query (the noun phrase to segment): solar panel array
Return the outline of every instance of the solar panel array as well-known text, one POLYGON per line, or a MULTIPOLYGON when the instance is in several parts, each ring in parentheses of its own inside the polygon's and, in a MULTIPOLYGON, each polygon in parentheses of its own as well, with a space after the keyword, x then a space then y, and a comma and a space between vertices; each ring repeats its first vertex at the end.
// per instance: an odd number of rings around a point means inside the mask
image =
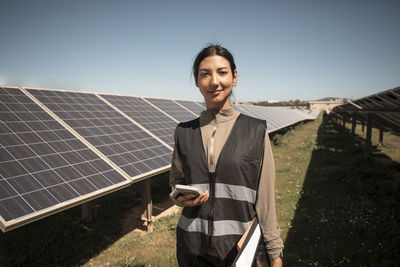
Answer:
POLYGON ((158 141, 129 120, 94 94, 43 90, 26 89, 78 133, 119 167, 132 177, 164 167, 170 164, 170 156, 171 150, 158 141))
POLYGON ((180 122, 184 121, 188 121, 196 118, 200 113, 196 113, 191 111, 178 103, 168 99, 146 98, 146 100, 150 102, 155 106, 162 110, 170 116, 174 118, 176 120, 180 122))
MULTIPOLYGON (((178 122, 190 120, 199 116, 204 107, 201 103, 193 101, 142 97, 34 88, 0 87, 0 228, 6 231, 124 187, 158 173, 169 169, 174 144, 173 135, 178 122)), ((237 110, 248 115, 267 120, 269 132, 273 131, 302 120, 309 119, 314 115, 300 110, 242 105, 235 105, 237 110)))
POLYGON ((173 148, 174 142, 173 133, 178 121, 175 120, 141 98, 137 97, 128 96, 112 95, 108 95, 102 94, 101 96, 114 106, 148 130, 150 132, 157 136, 168 145, 173 148))
POLYGON ((192 101, 179 100, 175 100, 175 102, 179 104, 189 110, 193 113, 197 115, 199 115, 204 109, 204 108, 200 103, 192 101))
POLYGON ((366 124, 369 122, 374 127, 382 130, 386 130, 400 132, 400 86, 387 90, 349 102, 336 107, 332 111, 332 115, 346 121, 362 122, 366 124))
POLYGON ((269 132, 273 132, 286 127, 294 124, 300 121, 307 120, 312 120, 316 118, 319 114, 319 110, 312 112, 308 112, 310 111, 291 107, 274 107, 258 106, 250 105, 236 104, 235 107, 238 111, 246 115, 266 120, 267 122, 267 127, 269 132))
POLYGON ((3 232, 7 225, 17 225, 32 218, 33 214, 37 217, 43 216, 51 210, 55 210, 62 206, 70 205, 79 200, 86 199, 96 194, 101 194, 106 190, 110 190, 128 183, 128 179, 121 174, 86 146, 19 89, 15 88, 0 88, 0 109, 1 127, 0 136, 1 140, 0 153, 1 157, 0 168, 0 216, 3 232))

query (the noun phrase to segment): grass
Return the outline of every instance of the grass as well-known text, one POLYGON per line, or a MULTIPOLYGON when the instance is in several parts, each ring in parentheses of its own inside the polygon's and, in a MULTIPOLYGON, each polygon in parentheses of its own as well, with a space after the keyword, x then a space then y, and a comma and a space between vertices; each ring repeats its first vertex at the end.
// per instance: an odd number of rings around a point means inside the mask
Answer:
MULTIPOLYGON (((303 126, 280 147, 276 148, 278 156, 285 155, 283 159, 276 158, 277 164, 277 206, 279 222, 282 227, 282 235, 285 241, 285 266, 395 266, 400 259, 400 191, 399 163, 386 156, 382 159, 382 150, 369 157, 364 156, 364 141, 360 138, 355 138, 345 129, 324 118, 319 126, 318 120, 303 126), (297 147, 292 147, 290 143, 297 143, 297 147), (318 132, 314 134, 317 126, 318 132)), ((400 138, 393 136, 387 139, 387 150, 396 151, 392 147, 399 148, 400 138)))
MULTIPOLYGON (((278 220, 285 244, 285 266, 395 266, 400 260, 400 175, 399 154, 400 137, 389 133, 385 133, 384 146, 376 148, 374 154, 370 158, 365 156, 362 136, 354 138, 348 130, 338 126, 320 116, 317 120, 297 125, 284 132, 275 133, 271 136, 276 167, 276 203, 278 220)), ((0 235, 0 266, 177 266, 175 255, 175 231, 179 213, 156 221, 153 233, 147 234, 134 231, 125 234, 122 228, 122 222, 138 200, 137 185, 132 186, 96 200, 100 207, 99 216, 95 222, 89 223, 80 221, 80 207, 74 208, 0 235)), ((168 180, 168 173, 152 178, 153 202, 161 201, 169 193, 168 180)), ((377 133, 373 131, 373 144, 377 144, 377 133)))
MULTIPOLYGON (((400 162, 400 151, 399 146, 400 134, 392 133, 394 132, 384 131, 383 140, 383 145, 379 147, 379 129, 372 128, 371 142, 376 152, 375 155, 379 155, 384 154, 385 157, 389 157, 395 161, 400 162)), ((360 142, 364 142, 366 135, 366 126, 363 133, 362 127, 359 123, 356 126, 355 132, 360 142)), ((346 122, 346 128, 351 132, 351 124, 346 122)))
MULTIPOLYGON (((138 184, 135 184, 127 188, 95 200, 99 207, 98 218, 93 222, 85 222, 80 219, 80 207, 75 207, 8 232, 0 234, 0 266, 79 266, 93 262, 92 258, 100 257, 104 264, 97 261, 95 266, 104 265, 109 262, 113 266, 136 266, 131 264, 134 258, 138 259, 137 254, 143 247, 154 246, 150 241, 146 241, 148 237, 140 238, 137 233, 123 234, 122 222, 133 207, 139 204, 138 184), (138 246, 129 253, 122 249, 128 245, 127 238, 138 246), (102 255, 111 248, 120 251, 125 251, 125 254, 120 253, 102 255), (136 242, 143 240, 148 243, 136 242)), ((168 172, 152 178, 152 187, 153 201, 157 202, 163 199, 169 194, 168 177, 168 172)), ((155 224, 155 234, 160 235, 163 225, 169 226, 168 221, 161 220, 155 224)), ((154 254, 148 254, 148 258, 152 257, 154 254)), ((173 225, 169 229, 173 231, 173 225)))
POLYGON ((159 219, 155 223, 153 232, 149 234, 133 231, 127 234, 109 247, 96 257, 92 259, 82 266, 119 266, 123 267, 128 266, 177 266, 175 250, 175 239, 176 223, 179 217, 179 214, 175 214, 170 216, 159 219))
POLYGON ((321 124, 321 116, 315 121, 305 123, 281 133, 276 133, 270 136, 272 143, 272 147, 275 163, 276 172, 275 191, 277 215, 281 229, 281 236, 284 240, 290 228, 294 215, 309 163, 311 159, 312 149, 316 142, 318 126, 321 124))

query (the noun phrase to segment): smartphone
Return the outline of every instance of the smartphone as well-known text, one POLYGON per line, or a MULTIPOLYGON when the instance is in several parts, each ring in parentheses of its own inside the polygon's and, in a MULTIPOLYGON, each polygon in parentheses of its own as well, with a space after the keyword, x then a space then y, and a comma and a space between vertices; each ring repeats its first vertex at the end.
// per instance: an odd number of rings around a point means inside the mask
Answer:
POLYGON ((187 194, 194 194, 196 198, 199 194, 203 193, 202 192, 201 189, 198 188, 194 186, 185 185, 177 184, 175 187, 175 188, 178 192, 178 194, 176 194, 174 198, 176 199, 182 195, 187 194))

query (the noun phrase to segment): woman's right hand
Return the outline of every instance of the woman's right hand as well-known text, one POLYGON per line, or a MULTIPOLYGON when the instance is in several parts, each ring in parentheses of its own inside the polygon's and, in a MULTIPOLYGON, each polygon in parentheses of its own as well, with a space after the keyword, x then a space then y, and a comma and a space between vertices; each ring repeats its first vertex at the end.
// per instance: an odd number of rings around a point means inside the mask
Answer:
MULTIPOLYGON (((187 207, 191 207, 204 204, 208 199, 209 195, 207 189, 206 191, 196 197, 195 196, 194 194, 185 194, 180 196, 175 200, 178 201, 182 206, 187 207)), ((174 191, 174 195, 178 194, 178 192, 175 188, 174 191)))

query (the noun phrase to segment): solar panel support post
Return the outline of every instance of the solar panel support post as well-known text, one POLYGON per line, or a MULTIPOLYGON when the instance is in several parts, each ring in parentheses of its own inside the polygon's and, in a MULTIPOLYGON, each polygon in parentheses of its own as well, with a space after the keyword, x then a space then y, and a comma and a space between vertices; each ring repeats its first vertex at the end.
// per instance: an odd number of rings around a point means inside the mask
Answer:
POLYGON ((383 129, 379 129, 379 146, 383 146, 383 129))
POLYGON ((362 133, 366 132, 365 131, 365 123, 363 119, 362 121, 362 133))
POLYGON ((90 201, 82 204, 81 205, 81 217, 83 221, 85 221, 92 222, 97 216, 98 206, 94 201, 90 201))
POLYGON ((335 114, 331 114, 333 115, 329 115, 328 118, 332 119, 330 120, 333 121, 335 123, 337 123, 337 118, 335 114))
POLYGON ((140 195, 142 212, 141 216, 141 220, 143 220, 146 222, 147 232, 152 232, 153 228, 152 209, 151 188, 150 183, 150 179, 146 179, 140 182, 139 181, 140 189, 140 195))
POLYGON ((366 141, 366 151, 367 155, 370 155, 372 151, 372 141, 371 143, 372 130, 373 114, 368 114, 367 121, 366 141))
POLYGON ((354 136, 355 135, 356 123, 356 115, 354 114, 352 114, 352 127, 351 132, 354 136))

